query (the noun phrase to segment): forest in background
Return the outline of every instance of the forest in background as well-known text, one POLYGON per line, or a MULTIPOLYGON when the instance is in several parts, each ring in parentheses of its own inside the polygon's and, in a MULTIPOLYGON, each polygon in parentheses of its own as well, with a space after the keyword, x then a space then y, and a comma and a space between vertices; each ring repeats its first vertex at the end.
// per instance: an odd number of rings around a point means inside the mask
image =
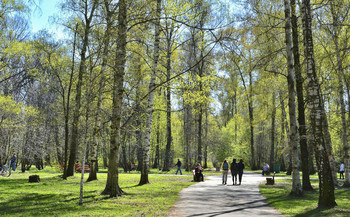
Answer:
MULTIPOLYGON (((87 162, 91 168, 89 181, 96 179, 98 167, 108 167, 109 175, 104 193, 116 196, 122 193, 118 186, 118 167, 128 170, 127 165, 136 164, 141 172, 140 184, 148 183, 148 168, 153 167, 166 171, 173 167, 177 158, 181 159, 186 170, 191 170, 198 161, 205 167, 218 166, 224 159, 243 158, 247 168, 260 169, 264 163, 281 164, 282 170, 287 170, 293 174, 293 192, 298 194, 302 191, 298 169, 305 174, 332 170, 334 176, 323 182, 333 185, 339 162, 346 162, 346 181, 349 185, 347 130, 349 123, 350 82, 349 63, 349 1, 332 0, 324 1, 288 1, 158 0, 79 0, 63 0, 59 6, 61 10, 53 22, 64 27, 68 35, 68 39, 56 40, 48 29, 32 34, 29 19, 32 9, 40 6, 40 1, 12 0, 0 0, 0 163, 5 164, 13 151, 17 153, 19 167, 23 172, 33 165, 40 169, 47 165, 64 165, 64 177, 73 175, 74 164, 77 160, 87 162)), ((303 175, 303 188, 308 185, 303 175)))

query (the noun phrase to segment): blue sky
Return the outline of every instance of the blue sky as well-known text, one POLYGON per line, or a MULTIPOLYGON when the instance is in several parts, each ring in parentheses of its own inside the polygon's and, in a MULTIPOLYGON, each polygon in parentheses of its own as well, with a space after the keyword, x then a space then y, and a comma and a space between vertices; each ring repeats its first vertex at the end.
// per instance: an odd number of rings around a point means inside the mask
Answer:
POLYGON ((32 8, 31 19, 32 32, 35 33, 41 30, 42 29, 46 29, 51 33, 58 39, 61 39, 65 37, 65 35, 63 31, 63 27, 57 24, 50 22, 50 17, 54 16, 59 14, 60 11, 59 6, 59 2, 62 2, 62 0, 40 0, 38 5, 40 9, 34 7, 32 8))

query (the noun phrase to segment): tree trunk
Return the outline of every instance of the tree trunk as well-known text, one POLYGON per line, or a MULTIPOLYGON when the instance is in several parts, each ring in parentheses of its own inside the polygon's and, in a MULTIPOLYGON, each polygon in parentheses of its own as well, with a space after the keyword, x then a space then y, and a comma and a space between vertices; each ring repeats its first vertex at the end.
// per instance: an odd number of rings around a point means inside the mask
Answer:
POLYGON ((121 119, 122 113, 121 113, 123 101, 123 95, 124 89, 123 84, 125 72, 126 55, 127 23, 127 4, 126 0, 119 0, 118 27, 117 48, 115 60, 115 64, 113 78, 114 79, 113 86, 113 97, 112 112, 111 125, 110 148, 109 165, 108 170, 107 181, 106 186, 102 194, 107 195, 111 197, 116 197, 121 196, 123 192, 119 186, 118 165, 119 167, 119 149, 121 141, 121 119))
MULTIPOLYGON (((348 187, 350 186, 349 167, 349 148, 347 138, 347 131, 346 114, 346 110, 344 100, 344 91, 343 86, 344 88, 343 79, 343 59, 342 61, 339 45, 339 37, 338 35, 340 31, 339 23, 339 19, 335 10, 335 6, 333 1, 330 1, 332 15, 333 21, 333 25, 334 29, 332 33, 333 39, 335 44, 337 63, 338 79, 339 85, 338 89, 339 93, 339 97, 341 113, 342 125, 343 132, 342 133, 342 138, 344 155, 345 175, 345 181, 343 186, 348 187)), ((335 177, 335 180, 337 180, 337 177, 335 177)))
POLYGON ((72 65, 71 69, 70 80, 67 93, 67 100, 65 103, 65 97, 63 97, 64 117, 65 125, 64 123, 65 135, 64 154, 64 164, 63 179, 65 179, 68 177, 67 173, 68 167, 67 169, 68 159, 69 137, 69 126, 70 102, 71 88, 73 83, 73 79, 75 64, 75 59, 76 41, 76 37, 78 29, 78 24, 76 24, 76 28, 74 34, 73 46, 72 59, 72 65))
POLYGON ((314 56, 312 32, 312 24, 310 0, 303 0, 302 5, 302 17, 303 25, 304 45, 306 69, 308 80, 308 94, 310 117, 310 141, 314 148, 316 161, 318 169, 319 185, 319 194, 318 207, 333 207, 336 205, 334 193, 334 183, 328 156, 326 143, 323 132, 324 128, 324 121, 327 119, 321 95, 319 82, 316 73, 314 56))
POLYGON ((205 114, 206 114, 205 129, 205 134, 204 151, 204 169, 208 168, 208 163, 207 165, 208 157, 208 130, 209 126, 208 115, 208 109, 207 107, 205 114))
POLYGON ((276 109, 276 95, 274 91, 272 98, 272 106, 271 123, 271 141, 270 158, 270 165, 272 168, 275 162, 275 127, 276 109))
POLYGON ((191 150, 191 134, 192 130, 191 123, 191 107, 190 105, 186 105, 184 101, 184 140, 186 153, 185 158, 185 165, 186 171, 190 171, 191 169, 191 156, 190 158, 191 150))
POLYGON ((146 116, 146 123, 144 137, 143 142, 144 140, 143 149, 143 163, 139 185, 141 185, 149 183, 148 177, 149 163, 150 146, 151 132, 152 125, 153 109, 154 93, 156 78, 158 64, 159 54, 160 31, 161 2, 162 4, 162 0, 157 0, 157 6, 155 26, 155 38, 154 47, 153 64, 153 68, 150 82, 149 87, 149 93, 147 105, 146 116))
POLYGON ((254 138, 254 116, 253 111, 254 113, 253 107, 252 84, 253 86, 252 76, 252 72, 249 72, 249 82, 250 80, 249 87, 249 92, 248 107, 249 111, 250 129, 250 139, 251 157, 251 169, 254 170, 258 169, 256 164, 255 157, 254 138))
POLYGON ((97 109, 95 115, 95 125, 93 131, 93 144, 91 152, 90 173, 87 181, 97 180, 97 171, 98 151, 98 147, 100 142, 101 132, 100 134, 101 128, 101 117, 103 101, 103 96, 105 84, 105 79, 104 75, 107 68, 109 48, 110 38, 110 34, 112 23, 111 21, 112 13, 109 8, 109 4, 108 1, 104 1, 105 5, 106 15, 105 13, 106 19, 106 31, 104 37, 104 43, 103 41, 104 46, 101 69, 100 74, 100 78, 99 89, 97 98, 97 109))
POLYGON ((172 29, 169 30, 167 26, 167 55, 166 53, 167 65, 166 69, 167 71, 167 78, 168 82, 166 88, 166 93, 167 113, 167 135, 166 133, 167 143, 165 152, 165 156, 164 165, 163 171, 169 171, 170 169, 170 162, 172 162, 171 158, 170 160, 172 138, 171 125, 171 84, 169 80, 170 80, 171 76, 171 60, 172 52, 171 54, 172 44, 171 42, 172 38, 172 29))
POLYGON ((298 28, 296 12, 296 7, 295 0, 291 0, 292 20, 292 26, 293 46, 294 64, 296 80, 296 88, 298 103, 298 118, 299 126, 300 146, 302 169, 302 186, 303 190, 309 191, 313 190, 310 180, 309 173, 309 157, 306 130, 307 132, 305 117, 305 111, 303 91, 303 79, 301 73, 300 56, 299 51, 298 28))
POLYGON ((292 51, 291 28, 291 13, 290 9, 291 9, 289 0, 284 0, 285 10, 285 18, 286 22, 285 26, 286 42, 287 57, 288 71, 288 75, 287 77, 288 81, 289 103, 290 131, 290 145, 292 152, 292 167, 293 173, 292 182, 293 180, 291 194, 296 196, 300 196, 303 194, 300 179, 299 169, 298 146, 297 130, 296 117, 295 101, 294 76, 294 72, 292 51))
MULTIPOLYGON (((74 168, 79 137, 79 122, 81 106, 81 101, 83 81, 83 77, 86 73, 86 54, 89 43, 89 38, 91 23, 93 16, 97 3, 97 1, 94 1, 89 16, 86 12, 84 15, 85 19, 85 25, 83 41, 81 53, 80 68, 79 66, 78 81, 76 87, 75 109, 73 115, 71 142, 69 161, 67 171, 67 176, 73 176, 74 172, 74 168)), ((86 0, 84 7, 88 9, 88 3, 86 0)))

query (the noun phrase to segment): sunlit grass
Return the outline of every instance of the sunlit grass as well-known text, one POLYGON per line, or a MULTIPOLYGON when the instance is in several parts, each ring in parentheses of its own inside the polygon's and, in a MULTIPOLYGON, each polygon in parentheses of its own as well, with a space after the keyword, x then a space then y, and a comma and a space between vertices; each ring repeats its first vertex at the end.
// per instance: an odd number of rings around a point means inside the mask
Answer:
MULTIPOLYGON (((9 177, 0 177, 0 216, 164 216, 178 198, 179 191, 183 188, 193 184, 191 176, 149 175, 150 184, 141 186, 138 186, 140 174, 119 174, 120 185, 125 193, 122 197, 111 199, 101 194, 106 184, 107 173, 98 173, 98 180, 86 183, 84 183, 84 193, 83 206, 78 206, 79 200, 80 174, 70 177, 66 181, 59 177, 60 173, 41 172, 34 171, 25 173, 15 172, 9 177), (36 174, 40 175, 41 183, 28 183, 28 177, 32 174, 36 174)), ((85 181, 89 174, 85 174, 85 181)))
POLYGON ((299 216, 308 217, 313 216, 317 217, 321 216, 334 217, 332 216, 342 217, 346 217, 350 216, 350 189, 345 189, 339 188, 335 190, 336 203, 338 204, 335 208, 329 209, 317 209, 318 197, 318 181, 316 180, 311 181, 315 191, 311 192, 304 192, 304 197, 298 197, 290 196, 292 180, 276 180, 276 184, 271 186, 272 185, 260 185, 260 191, 267 199, 268 204, 275 208, 279 211, 286 216, 299 216))

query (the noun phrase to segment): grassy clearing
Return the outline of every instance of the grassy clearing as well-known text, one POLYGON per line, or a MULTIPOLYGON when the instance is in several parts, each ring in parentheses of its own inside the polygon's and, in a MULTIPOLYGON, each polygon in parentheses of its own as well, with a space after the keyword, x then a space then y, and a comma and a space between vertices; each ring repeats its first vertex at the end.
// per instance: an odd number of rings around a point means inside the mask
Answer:
POLYGON ((260 192, 267 198, 267 202, 273 207, 280 211, 280 212, 286 216, 310 217, 312 216, 317 217, 321 216, 326 217, 346 217, 350 216, 350 193, 349 188, 345 189, 339 188, 335 190, 336 201, 338 205, 332 209, 317 209, 318 195, 318 181, 312 181, 312 184, 315 190, 314 192, 304 192, 304 196, 302 198, 290 196, 292 180, 275 180, 276 184, 272 186, 264 185, 260 185, 260 192))
MULTIPOLYGON (((80 174, 68 178, 68 180, 63 180, 58 177, 59 173, 41 172, 34 171, 25 173, 15 172, 9 177, 0 177, 0 216, 165 216, 168 211, 178 198, 178 194, 181 189, 193 184, 191 176, 149 175, 150 185, 137 186, 140 178, 140 174, 120 174, 120 185, 126 194, 121 197, 112 199, 100 195, 104 188, 106 183, 107 173, 98 173, 98 180, 84 184, 84 206, 78 206, 79 198, 80 174), (28 183, 28 177, 33 174, 40 175, 41 183, 28 183)), ((88 175, 86 173, 85 180, 87 179, 88 175)))

